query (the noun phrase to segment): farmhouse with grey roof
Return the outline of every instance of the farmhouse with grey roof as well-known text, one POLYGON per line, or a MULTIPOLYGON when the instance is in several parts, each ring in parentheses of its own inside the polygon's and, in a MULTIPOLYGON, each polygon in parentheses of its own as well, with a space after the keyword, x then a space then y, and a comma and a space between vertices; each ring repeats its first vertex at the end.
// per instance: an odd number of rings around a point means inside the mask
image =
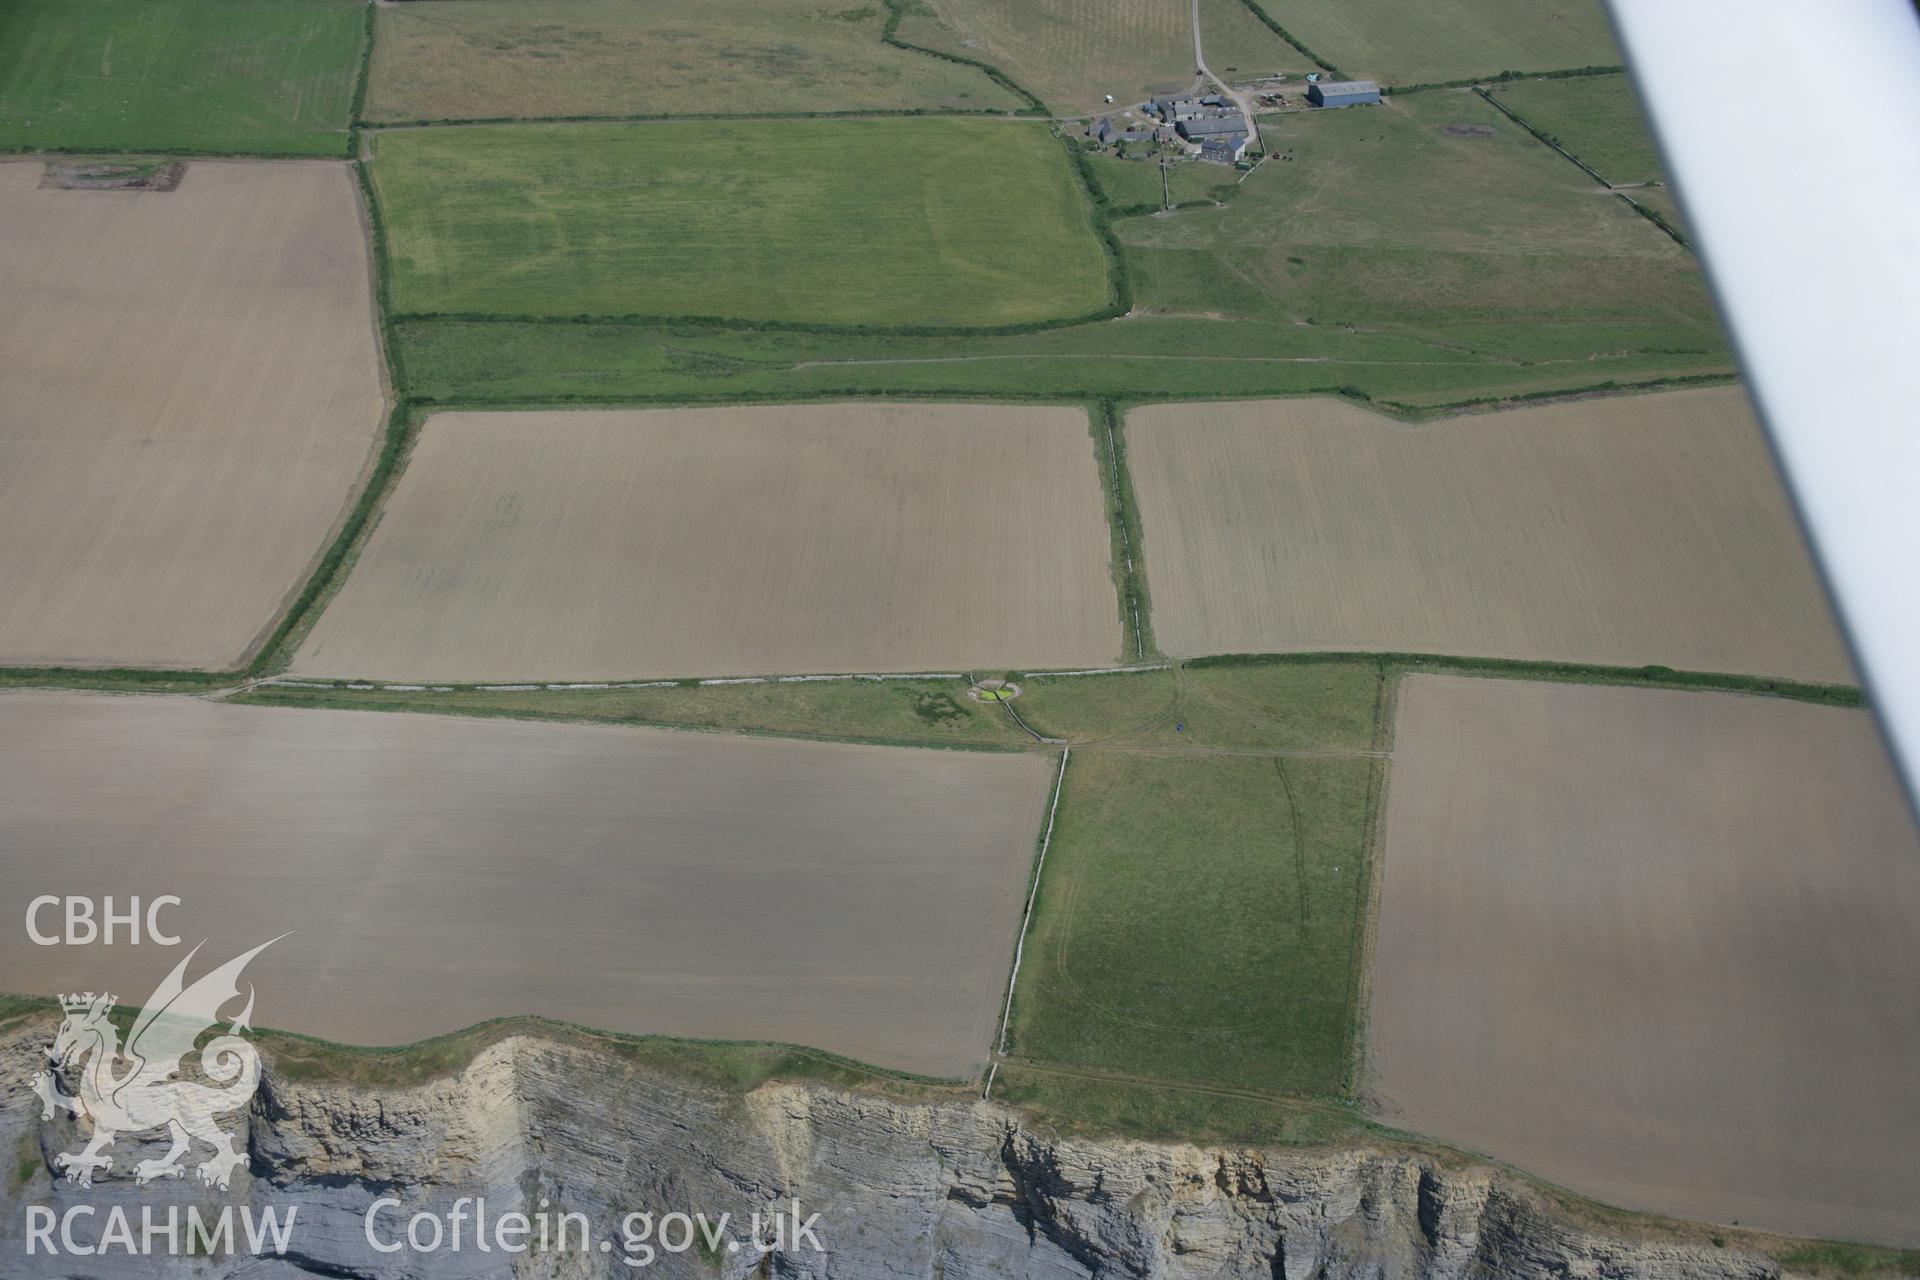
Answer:
POLYGON ((1240 160, 1246 148, 1248 139, 1244 136, 1236 135, 1226 139, 1211 139, 1201 143, 1200 160, 1207 162, 1225 164, 1234 164, 1240 160))
POLYGON ((1246 117, 1238 112, 1224 112, 1183 120, 1176 126, 1181 135, 1192 142, 1206 138, 1219 138, 1237 134, 1244 135, 1248 133, 1246 117))

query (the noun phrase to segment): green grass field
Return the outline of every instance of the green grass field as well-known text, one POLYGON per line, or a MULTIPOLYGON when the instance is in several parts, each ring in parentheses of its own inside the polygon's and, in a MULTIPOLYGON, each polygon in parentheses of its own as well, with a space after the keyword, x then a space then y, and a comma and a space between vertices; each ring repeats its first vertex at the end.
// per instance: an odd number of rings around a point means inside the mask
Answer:
POLYGON ((1140 754, 1121 750, 1082 750, 1071 760, 1015 1002, 1012 1056, 1041 1063, 1089 1069, 1127 1079, 1245 1090, 1266 1095, 1340 1096, 1347 1090, 1355 1043, 1358 957, 1368 882, 1367 817, 1378 764, 1366 758, 1140 754))
POLYGON ((376 121, 565 116, 731 114, 890 110, 1019 110, 1026 102, 996 84, 983 71, 881 43, 887 11, 879 1, 797 7, 782 0, 705 0, 697 7, 634 3, 630 0, 545 0, 534 6, 511 0, 439 0, 379 8, 366 117, 376 121))
POLYGON ((343 155, 352 99, 365 41, 364 0, 11 0, 0 6, 0 148, 343 155))
POLYGON ((1134 274, 1136 306, 1149 310, 1295 320, 1409 334, 1468 350, 1520 359, 1581 358, 1601 352, 1723 349, 1713 306, 1694 258, 1476 95, 1438 91, 1390 100, 1386 105, 1284 117, 1266 126, 1266 146, 1277 156, 1251 175, 1225 209, 1188 211, 1174 218, 1132 218, 1116 226, 1134 274), (1448 127, 1492 127, 1491 137, 1449 133, 1448 127))
POLYGON ((919 326, 1013 326, 1086 315, 1108 306, 1114 290, 1092 211, 1059 144, 1042 124, 944 118, 757 123, 528 125, 414 130, 377 134, 374 183, 388 226, 395 310, 402 313, 706 317, 844 325, 919 326))
POLYGON ((1633 87, 1625 75, 1600 76, 1504 82, 1491 88, 1494 97, 1616 186, 1662 180, 1662 168, 1633 87))
POLYGON ((1355 386, 1387 402, 1427 405, 1698 375, 1731 374, 1731 358, 1717 340, 1659 313, 1596 325, 1537 330, 1521 322, 1480 328, 1472 348, 1450 345, 1443 331, 1429 338, 1280 320, 1194 319, 1183 316, 1146 316, 1023 334, 931 337, 750 331, 687 324, 605 325, 406 320, 395 327, 412 392, 446 403, 531 404, 576 400, 681 402, 874 395, 1156 399, 1290 395, 1355 386))
MULTIPOLYGON (((1131 399, 1286 395, 1353 387, 1383 402, 1419 407, 1732 372, 1732 362, 1696 260, 1651 224, 1471 92, 1430 92, 1374 107, 1270 120, 1268 142, 1279 155, 1243 181, 1213 166, 1178 165, 1176 199, 1230 196, 1225 204, 1115 222, 1136 308, 1133 317, 1026 333, 948 336, 750 331, 692 324, 536 325, 412 319, 396 330, 414 392, 437 400, 479 403, 889 394, 1131 399), (1448 134, 1448 124, 1492 127, 1492 137, 1448 134)), ((1086 161, 1113 207, 1153 206, 1158 182, 1152 164, 1094 156, 1086 161)), ((975 130, 1039 128, 981 121, 975 130)))
POLYGON ((1541 71, 1619 64, 1621 60, 1599 0, 1562 0, 1549 4, 1534 0, 1431 0, 1411 5, 1402 0, 1256 0, 1266 13, 1344 75, 1374 78, 1389 84, 1425 83, 1494 75, 1504 70, 1541 71))

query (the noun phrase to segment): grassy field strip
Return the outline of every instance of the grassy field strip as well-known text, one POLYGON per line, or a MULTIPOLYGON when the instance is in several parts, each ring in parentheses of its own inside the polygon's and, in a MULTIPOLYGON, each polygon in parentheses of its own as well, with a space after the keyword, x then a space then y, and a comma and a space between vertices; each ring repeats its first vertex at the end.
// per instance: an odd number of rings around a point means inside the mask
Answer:
POLYGON ((1020 929, 1017 935, 1013 958, 994 1054, 982 1092, 982 1099, 989 1099, 999 1057, 1005 1054, 1014 996, 1024 955, 1026 940, 1057 816, 1060 795, 1071 753, 1071 747, 1063 747, 1045 825, 1036 857, 1020 929))
MULTIPOLYGON (((668 679, 655 680, 497 684, 437 684, 322 681, 281 677, 269 677, 249 682, 251 687, 369 690, 416 692, 423 691, 455 693, 473 690, 493 692, 641 689, 681 687, 689 683, 701 687, 711 687, 851 681, 929 681, 966 679, 965 672, 905 672, 897 673, 833 673, 699 678, 692 680, 668 679)), ((1091 669, 1081 672, 1047 674, 1096 674, 1103 670, 1128 671, 1148 668, 1091 669)))
MULTIPOLYGON (((1411 360, 1354 359, 1322 356, 1276 357, 1214 356, 1184 354, 1087 352, 1067 355, 1043 354, 1010 354, 940 357, 815 360, 795 362, 790 368, 801 369, 852 366, 973 363, 998 360, 1051 360, 1055 359, 1194 362, 1209 363, 1329 364, 1413 366, 1443 364, 1487 364, 1485 359, 1444 360, 1440 359, 1411 360)), ((1579 363, 1571 358, 1557 363, 1579 363)))
MULTIPOLYGON (((1206 399, 1254 395, 1336 394, 1344 387, 1419 414, 1522 397, 1643 388, 1702 378, 1731 379, 1731 359, 1712 329, 1647 309, 1646 298, 1666 287, 1637 267, 1640 290, 1631 317, 1626 311, 1628 289, 1571 309, 1564 296, 1549 307, 1551 323, 1495 321, 1482 311, 1466 323, 1445 299, 1402 298, 1361 325, 1301 324, 1293 317, 1195 319, 1208 303, 1180 279, 1178 302, 1144 296, 1131 318, 1006 334, 932 335, 801 331, 790 327, 404 319, 393 326, 415 397, 440 405, 540 408, 561 404, 703 403, 895 396, 1033 402, 1206 399), (1121 351, 1202 359, 1116 359, 1121 351), (1411 300, 1417 314, 1398 319, 1411 300)), ((1546 278, 1522 288, 1509 258, 1485 263, 1500 282, 1497 315, 1559 284, 1546 278)), ((1349 305, 1329 295, 1326 313, 1340 316, 1349 305)), ((1305 281, 1312 290, 1335 287, 1332 276, 1305 281)), ((1412 262, 1402 255, 1376 265, 1398 270, 1412 262)), ((1558 159, 1539 157, 1550 174, 1565 169, 1558 159)), ((1257 248, 1274 238, 1256 225, 1257 248)), ((1300 309, 1311 315, 1322 308, 1306 297, 1300 309)), ((1449 272, 1472 264, 1449 259, 1449 272)))

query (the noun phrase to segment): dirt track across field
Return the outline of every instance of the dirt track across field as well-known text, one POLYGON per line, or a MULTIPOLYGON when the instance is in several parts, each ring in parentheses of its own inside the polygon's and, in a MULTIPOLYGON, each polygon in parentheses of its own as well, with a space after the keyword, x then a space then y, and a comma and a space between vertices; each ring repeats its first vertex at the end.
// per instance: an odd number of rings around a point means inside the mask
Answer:
POLYGON ((1389 788, 1370 1023, 1370 1085, 1391 1123, 1502 1159, 1607 1202, 1641 1210, 1821 1236, 1920 1246, 1920 1092, 1913 1087, 1920 1037, 1920 844, 1868 713, 1758 697, 1417 675, 1403 680, 1389 788))
POLYGON ((311 675, 432 680, 553 680, 1102 665, 1119 659, 1122 642, 1097 462, 1084 410, 1064 408, 837 404, 712 409, 440 414, 425 423, 416 451, 355 569, 295 657, 294 670, 311 675))
POLYGON ((1171 654, 1334 650, 1404 651, 1677 668, 1850 683, 1855 677, 1766 448, 1741 390, 1715 388, 1581 401, 1409 426, 1331 398, 1156 406, 1130 411, 1126 426, 1157 638, 1171 654))
MULTIPOLYGON (((1050 756, 882 748, 694 733, 372 713, 233 707, 198 700, 57 693, 0 694, 0 899, 21 909, 37 895, 181 896, 161 918, 214 964, 289 929, 251 968, 261 1024, 357 1043, 408 1042, 502 1014, 538 1014, 618 1031, 798 1042, 921 1073, 965 1076, 986 1060, 1054 764, 1050 756)), ((0 939, 4 988, 36 994, 106 987, 141 1001, 185 950, 144 946, 33 946, 16 917, 0 939)))
POLYGON ((366 252, 352 171, 345 164, 193 162, 176 191, 42 190, 42 162, 0 162, 0 364, 8 383, 0 427, 0 664, 138 665, 213 668, 234 666, 259 641, 320 556, 368 462, 384 414, 366 252))

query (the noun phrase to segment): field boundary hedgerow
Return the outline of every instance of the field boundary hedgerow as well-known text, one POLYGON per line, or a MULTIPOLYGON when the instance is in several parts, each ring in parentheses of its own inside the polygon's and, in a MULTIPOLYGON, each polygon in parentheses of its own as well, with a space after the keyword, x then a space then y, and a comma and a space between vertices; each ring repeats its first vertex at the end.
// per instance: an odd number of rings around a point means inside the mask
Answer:
POLYGON ((1866 707, 1865 691, 1858 686, 1729 673, 1682 670, 1656 665, 1634 667, 1544 660, 1494 658, 1395 651, 1316 651, 1310 652, 1220 654, 1186 660, 1183 665, 1196 669, 1244 665, 1278 665, 1343 661, 1376 663, 1396 675, 1425 671, 1494 678, 1537 680, 1564 683, 1601 684, 1752 694, 1843 707, 1866 707))
MULTIPOLYGON (((341 528, 243 673, 250 678, 286 668, 298 643, 342 581, 379 508, 398 477, 420 416, 407 394, 405 372, 394 331, 394 319, 390 308, 391 277, 386 230, 364 155, 352 160, 366 216, 373 270, 374 310, 380 332, 380 345, 393 397, 375 463, 341 528)), ((353 132, 357 152, 359 132, 353 132)))
POLYGON ((1650 221, 1682 247, 1691 251, 1691 243, 1684 234, 1670 224, 1657 210, 1634 199, 1623 191, 1615 190, 1612 194, 1625 202, 1644 218, 1650 221))
POLYGON ((1419 82, 1407 85, 1382 86, 1382 93, 1390 95, 1404 95, 1435 90, 1468 88, 1527 79, 1563 79, 1620 74, 1625 74, 1624 66, 1604 65, 1592 65, 1584 67, 1544 71, 1522 71, 1504 70, 1496 74, 1433 82, 1419 82))
POLYGON ((989 1060, 989 1066, 982 1086, 981 1099, 989 1099, 1000 1058, 1007 1053, 1011 1022, 1026 942, 1031 926, 1048 852, 1057 820, 1060 801, 1072 749, 1063 744, 1045 824, 1036 841, 1036 852, 1030 871, 1024 911, 1011 962, 1002 1016, 989 1060))
POLYGON ((1350 396, 1374 409, 1409 422, 1427 421, 1470 413, 1497 411, 1505 407, 1619 394, 1636 394, 1681 388, 1738 384, 1740 375, 1730 371, 1726 373, 1668 375, 1647 380, 1625 383, 1612 380, 1579 388, 1549 389, 1421 406, 1390 400, 1372 398, 1351 388, 1341 388, 1336 393, 1350 396))
POLYGON ((174 157, 193 160, 337 162, 342 156, 312 152, 211 150, 174 147, 65 146, 43 147, 29 144, 0 148, 0 156, 151 156, 174 157))
POLYGON ((1590 177, 1599 182, 1610 191, 1614 189, 1614 185, 1580 158, 1560 144, 1557 139, 1549 135, 1513 110, 1496 99, 1487 88, 1476 85, 1472 90, 1477 96, 1516 123, 1536 139, 1575 165, 1590 177))
MULTIPOLYGON (((1574 164, 1666 234, 1685 250, 1692 251, 1690 241, 1657 211, 1634 200, 1630 196, 1561 143, 1556 136, 1547 133, 1514 109, 1498 100, 1487 88, 1475 84, 1473 92, 1544 144, 1574 164)), ((1610 69, 1596 69, 1582 74, 1606 74, 1610 69)))
POLYGON ((881 35, 881 42, 890 46, 919 53, 947 62, 980 70, 996 84, 1026 101, 1030 106, 1012 114, 1045 116, 1051 114, 1047 104, 996 66, 981 60, 941 51, 902 40, 896 34, 912 0, 883 0, 888 13, 881 35))
POLYGON ((1123 418, 1115 400, 1105 398, 1093 407, 1093 438, 1114 546, 1114 566, 1122 625, 1134 637, 1132 661, 1143 662, 1156 656, 1143 556, 1143 530, 1126 457, 1123 418))
POLYGON ((1241 0, 1245 7, 1254 17, 1281 39, 1325 72, 1340 80, 1345 78, 1337 67, 1321 57, 1268 14, 1256 0, 1241 0))
POLYGON ((365 36, 360 64, 348 114, 348 130, 347 157, 356 160, 359 156, 361 123, 369 87, 375 37, 376 4, 371 0, 367 1, 365 19, 365 36))
POLYGON ((355 127, 367 132, 401 132, 448 127, 478 127, 519 125, 622 124, 783 121, 921 117, 971 117, 1032 119, 1027 113, 1014 113, 988 108, 858 108, 845 110, 598 114, 523 116, 421 118, 404 120, 355 120, 355 127))

